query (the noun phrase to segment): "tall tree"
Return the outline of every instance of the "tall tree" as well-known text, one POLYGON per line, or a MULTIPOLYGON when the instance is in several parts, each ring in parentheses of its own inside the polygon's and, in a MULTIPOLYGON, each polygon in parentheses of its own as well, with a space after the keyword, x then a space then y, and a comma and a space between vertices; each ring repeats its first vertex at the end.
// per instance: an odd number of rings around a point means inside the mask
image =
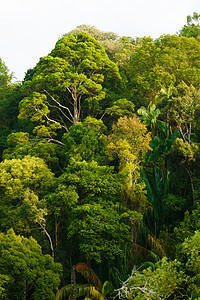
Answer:
POLYGON ((13 76, 14 75, 10 74, 9 70, 2 59, 0 57, 0 88, 9 84, 10 83, 13 76))
POLYGON ((31 80, 24 82, 23 91, 28 95, 20 102, 20 111, 19 118, 30 118, 34 122, 40 122, 40 125, 34 130, 40 135, 46 136, 47 141, 53 140, 52 135, 56 129, 61 128, 67 133, 69 124, 75 124, 80 121, 89 114, 93 115, 97 113, 100 107, 99 104, 101 100, 105 98, 106 94, 103 88, 104 81, 109 78, 120 79, 117 65, 109 59, 103 47, 95 39, 83 31, 76 36, 71 34, 62 38, 57 42, 55 47, 49 55, 40 59, 40 62, 36 65, 36 70, 31 80), (43 122, 48 126, 44 127, 43 122))
POLYGON ((194 12, 192 16, 190 15, 187 16, 187 24, 185 24, 179 32, 180 37, 181 36, 188 37, 186 38, 192 37, 196 38, 200 36, 200 14, 194 12))
MULTIPOLYGON (((127 223, 128 218, 138 219, 142 216, 138 214, 132 215, 127 214, 123 215, 123 211, 120 211, 121 185, 122 180, 118 174, 113 174, 113 168, 106 166, 99 166, 96 162, 76 161, 72 159, 64 174, 59 179, 59 188, 53 193, 48 196, 48 204, 54 203, 54 217, 59 212, 60 229, 64 230, 68 234, 68 238, 72 241, 74 246, 77 245, 84 258, 99 263, 108 259, 114 260, 117 256, 124 257, 125 253, 125 248, 129 245, 130 237, 129 225, 127 223), (73 191, 76 191, 79 198, 71 197, 73 191), (73 188, 69 189, 70 185, 73 188), (68 196, 66 197, 66 192, 68 196)), ((77 264, 77 257, 73 257, 73 252, 72 257, 77 264)))
POLYGON ((99 43, 103 45, 104 48, 110 59, 117 61, 120 65, 129 59, 135 48, 135 41, 133 38, 129 37, 121 37, 116 34, 112 32, 106 32, 98 30, 96 27, 82 24, 70 32, 65 35, 69 35, 71 33, 75 34, 73 35, 78 35, 78 33, 82 32, 86 32, 90 35, 94 37, 99 43))
POLYGON ((113 126, 112 134, 109 137, 109 141, 108 150, 112 156, 118 156, 120 165, 120 169, 126 171, 128 175, 128 186, 131 188, 137 181, 139 177, 139 166, 146 152, 149 148, 150 135, 147 131, 146 126, 142 124, 140 120, 134 115, 133 117, 123 117, 119 118, 117 124, 113 126))
MULTIPOLYGON (((119 163, 119 169, 125 176, 126 180, 123 186, 123 199, 122 204, 125 210, 130 210, 134 214, 139 212, 142 216, 147 209, 148 203, 146 196, 145 185, 143 181, 140 178, 141 167, 140 166, 145 154, 149 150, 150 133, 147 133, 147 129, 145 125, 142 124, 139 118, 135 116, 129 117, 119 118, 117 124, 113 126, 112 132, 109 137, 108 151, 110 152, 112 158, 118 159, 119 163)), ((133 218, 130 222, 131 228, 132 249, 131 253, 135 248, 135 243, 138 243, 138 229, 136 219, 133 218)), ((142 218, 138 218, 137 222, 140 222, 142 218)))
POLYGON ((184 82, 182 82, 176 86, 178 87, 172 89, 172 97, 168 101, 168 107, 169 115, 174 122, 175 122, 179 129, 181 136, 185 142, 187 141, 190 145, 192 142, 192 134, 193 134, 192 129, 196 127, 197 122, 199 113, 200 105, 200 90, 195 88, 193 85, 188 85, 184 82))
POLYGON ((46 204, 43 198, 50 186, 49 181, 53 180, 53 175, 42 159, 34 157, 27 156, 21 159, 4 160, 0 165, 0 189, 1 193, 0 210, 0 222, 2 230, 13 228, 19 233, 22 233, 27 235, 34 234, 34 230, 32 230, 35 226, 45 232, 50 243, 52 254, 53 256, 53 250, 51 238, 45 228, 45 218, 47 214, 46 204))
POLYGON ((16 130, 19 126, 18 119, 17 117, 19 113, 18 106, 21 99, 20 96, 20 84, 16 83, 12 83, 12 79, 13 77, 12 73, 10 73, 7 67, 0 57, 0 158, 1 156, 3 151, 6 147, 7 146, 6 139, 8 134, 10 134, 13 129, 16 130))
POLYGON ((141 42, 135 50, 131 57, 130 62, 126 67, 126 73, 128 80, 127 84, 130 91, 129 96, 134 103, 138 106, 142 105, 147 106, 150 101, 155 102, 155 96, 160 93, 161 88, 169 89, 168 88, 171 84, 176 85, 183 81, 188 85, 192 84, 195 88, 199 86, 199 77, 200 45, 198 41, 192 38, 180 37, 176 35, 164 35, 154 41, 149 38, 143 38, 141 42))

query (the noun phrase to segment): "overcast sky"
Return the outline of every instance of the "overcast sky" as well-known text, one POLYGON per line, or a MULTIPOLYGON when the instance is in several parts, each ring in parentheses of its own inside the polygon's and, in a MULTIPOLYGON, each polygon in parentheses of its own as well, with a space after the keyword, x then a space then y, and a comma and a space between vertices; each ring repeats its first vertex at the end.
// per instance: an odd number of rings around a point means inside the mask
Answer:
POLYGON ((63 34, 68 32, 82 24, 92 25, 103 31, 111 31, 121 36, 141 37, 146 36, 150 36, 156 38, 163 34, 174 34, 181 29, 186 22, 187 15, 191 15, 195 12, 200 13, 200 0, 101 0, 5 0, 0 0, 0 56, 7 66, 14 74, 17 80, 22 80, 26 71, 30 68, 34 67, 41 57, 46 55, 53 49, 56 42, 63 34))

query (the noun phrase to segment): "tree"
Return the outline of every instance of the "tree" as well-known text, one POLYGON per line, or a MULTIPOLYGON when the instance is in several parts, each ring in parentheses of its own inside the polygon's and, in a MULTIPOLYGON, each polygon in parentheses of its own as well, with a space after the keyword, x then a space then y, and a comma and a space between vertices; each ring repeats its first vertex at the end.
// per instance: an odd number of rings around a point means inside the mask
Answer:
POLYGON ((199 150, 199 146, 194 144, 189 144, 189 142, 184 142, 181 138, 177 138, 173 146, 169 152, 169 159, 170 163, 174 165, 176 169, 181 169, 182 167, 184 171, 189 178, 190 185, 191 189, 190 193, 191 195, 190 197, 192 201, 191 201, 193 204, 196 199, 195 190, 196 189, 195 184, 195 180, 196 172, 198 168, 197 161, 198 163, 199 150))
MULTIPOLYGON (((149 148, 149 142, 151 138, 149 133, 147 133, 147 129, 135 115, 132 117, 123 117, 119 118, 117 124, 113 126, 112 132, 109 137, 108 151, 112 159, 117 158, 119 162, 119 169, 120 173, 124 174, 126 179, 122 189, 123 193, 122 203, 125 210, 130 210, 133 214, 138 213, 142 216, 147 209, 148 205, 148 201, 146 197, 145 185, 140 176, 140 165, 145 155, 149 148)), ((131 231, 132 247, 134 250, 135 245, 138 241, 138 223, 140 223, 143 218, 133 219, 130 219, 131 231)))
POLYGON ((53 179, 53 175, 42 159, 28 156, 27 156, 22 159, 18 159, 6 160, 0 163, 0 189, 1 193, 0 212, 1 216, 0 220, 2 229, 7 229, 13 227, 18 233, 22 233, 28 235, 35 232, 31 230, 37 225, 44 231, 49 240, 52 252, 52 256, 54 256, 54 251, 51 238, 45 227, 45 218, 47 214, 46 202, 43 198, 47 192, 51 181, 53 179))
POLYGON ((179 85, 183 80, 187 85, 192 85, 196 88, 200 87, 199 86, 199 51, 200 45, 198 41, 192 38, 179 37, 176 35, 165 35, 167 36, 162 36, 155 41, 156 46, 160 47, 161 51, 160 56, 160 62, 164 67, 164 71, 173 76, 173 80, 170 82, 163 82, 163 86, 166 88, 170 87, 170 83, 171 84, 179 85), (164 56, 162 58, 161 52, 164 56))
POLYGON ((102 114, 101 119, 104 119, 108 127, 112 127, 113 122, 116 123, 119 118, 127 116, 128 117, 133 117, 135 113, 135 105, 130 101, 124 98, 122 99, 121 99, 114 101, 112 106, 106 108, 104 113, 102 114))
POLYGON ((131 57, 130 62, 126 67, 126 73, 128 81, 127 86, 131 93, 129 93, 130 100, 134 102, 138 108, 142 105, 146 107, 151 100, 154 104, 156 94, 159 94, 162 88, 168 89, 169 85, 178 85, 182 80, 188 85, 192 85, 197 88, 199 85, 199 61, 200 45, 198 41, 192 38, 179 37, 176 35, 164 35, 154 41, 149 38, 144 38, 136 48, 131 57))
POLYGON ((160 113, 160 111, 157 107, 156 109, 156 105, 151 102, 150 102, 147 108, 147 110, 145 107, 141 106, 140 109, 137 110, 137 112, 140 116, 140 118, 143 124, 150 127, 152 133, 152 137, 154 137, 155 133, 155 125, 158 117, 160 113))
POLYGON ((183 26, 183 27, 179 32, 179 36, 183 36, 189 38, 191 37, 198 38, 200 34, 200 23, 199 25, 200 19, 200 14, 194 12, 192 16, 190 15, 187 16, 187 24, 183 26))
POLYGON ((18 159, 6 160, 0 163, 0 179, 1 195, 6 197, 11 201, 15 199, 20 202, 20 198, 23 196, 24 192, 27 189, 31 190, 39 196, 42 197, 45 195, 45 192, 49 185, 49 182, 52 180, 53 176, 52 172, 50 171, 42 159, 34 157, 27 156, 22 159, 18 159))
POLYGON ((117 65, 109 59, 104 49, 95 39, 83 31, 76 36, 71 34, 62 38, 57 42, 55 47, 49 55, 40 59, 35 71, 31 80, 24 82, 23 89, 28 95, 21 101, 19 119, 29 118, 34 122, 38 122, 41 124, 34 130, 38 137, 43 136, 49 141, 55 140, 54 133, 56 130, 61 128, 67 133, 69 124, 75 124, 80 121, 89 114, 93 115, 99 111, 99 104, 101 100, 105 98, 106 94, 103 88, 104 81, 108 78, 120 79, 117 65), (41 125, 46 121, 47 126, 41 125))
POLYGON ((9 276, 0 274, 0 295, 1 299, 6 299, 6 288, 7 288, 6 286, 10 284, 10 280, 9 276))
POLYGON ((107 295, 109 295, 113 293, 114 289, 111 283, 107 281, 102 284, 102 283, 98 277, 93 271, 92 269, 87 266, 87 264, 83 263, 79 263, 72 267, 72 274, 71 278, 72 280, 71 284, 63 287, 57 292, 55 300, 61 300, 65 298, 65 297, 69 295, 70 299, 73 299, 85 296, 90 297, 93 299, 105 300, 107 295), (76 272, 81 274, 87 281, 90 284, 77 284, 76 281, 76 272))
POLYGON ((171 119, 175 121, 179 129, 181 135, 185 143, 187 141, 190 145, 192 142, 191 138, 192 134, 192 128, 195 127, 198 116, 200 104, 200 90, 194 89, 196 88, 192 85, 188 85, 184 82, 179 83, 176 88, 173 88, 172 92, 172 96, 168 101, 169 117, 170 115, 171 119))
POLYGON ((12 74, 9 74, 9 71, 7 67, 4 62, 3 62, 1 58, 0 59, 0 88, 1 88, 9 84, 10 83, 13 76, 12 74))
POLYGON ((66 159, 66 163, 68 163, 70 158, 77 158, 78 161, 82 159, 87 161, 87 162, 91 161, 95 161, 102 165, 107 162, 106 151, 107 135, 106 137, 105 133, 107 129, 102 120, 98 120, 91 117, 87 117, 83 122, 79 122, 74 126, 69 127, 69 133, 65 133, 62 140, 66 146, 63 147, 63 151, 66 159))
POLYGON ((16 130, 19 128, 19 124, 18 119, 17 117, 19 113, 18 106, 21 99, 20 87, 22 87, 17 83, 13 84, 11 81, 13 77, 12 74, 10 74, 8 69, 2 60, 0 58, 0 158, 2 155, 2 153, 4 149, 5 149, 7 145, 6 141, 7 137, 11 132, 12 130, 16 130))
POLYGON ((53 252, 57 247, 62 239, 62 235, 59 233, 63 230, 67 230, 65 229, 69 227, 72 215, 72 213, 78 203, 78 199, 79 197, 76 191, 76 190, 75 186, 71 185, 67 186, 67 185, 61 182, 59 182, 59 178, 55 184, 54 190, 45 197, 47 205, 49 219, 53 225, 52 227, 54 227, 52 231, 54 233, 55 247, 52 245, 53 252))
POLYGON ((116 34, 112 32, 106 32, 98 30, 96 27, 82 24, 84 25, 78 25, 75 29, 65 35, 68 35, 72 33, 72 34, 77 35, 81 32, 86 32, 93 37, 101 44, 102 44, 104 48, 110 59, 117 61, 119 65, 121 65, 129 59, 131 54, 134 50, 135 46, 135 42, 133 38, 129 37, 120 37, 116 34))
POLYGON ((142 40, 138 41, 138 45, 135 50, 131 56, 129 64, 126 64, 125 69, 128 82, 127 85, 128 89, 131 93, 128 99, 130 99, 136 106, 138 109, 141 105, 143 106, 147 106, 151 100, 154 104, 155 97, 158 92, 165 85, 167 86, 174 82, 175 78, 173 73, 169 72, 165 66, 169 61, 169 57, 166 58, 167 54, 161 55, 162 52, 161 47, 163 46, 155 42, 150 38, 143 38, 142 40))
POLYGON ((199 228, 200 224, 200 204, 199 202, 195 202, 193 210, 190 213, 187 209, 185 212, 183 221, 176 227, 174 229, 175 243, 178 244, 182 244, 186 238, 189 239, 190 239, 199 228))
POLYGON ((0 277, 4 281, 2 281, 4 289, 4 297, 1 299, 32 299, 37 300, 41 299, 46 300, 55 298, 55 293, 60 283, 60 277, 63 269, 59 263, 54 263, 52 258, 48 255, 43 255, 41 247, 38 244, 32 237, 28 239, 19 235, 17 236, 11 228, 6 234, 1 232, 0 235, 0 277), (9 284, 6 283, 7 280, 9 284))
MULTIPOLYGON (((125 255, 125 249, 128 245, 130 241, 130 228, 128 224, 128 219, 139 219, 142 215, 135 213, 120 211, 121 185, 122 179, 116 174, 114 174, 113 169, 107 166, 99 166, 96 162, 76 161, 72 159, 64 174, 59 179, 59 183, 62 188, 63 192, 72 187, 70 191, 76 191, 78 198, 75 203, 70 201, 75 199, 68 195, 67 199, 64 193, 60 196, 59 202, 55 200, 55 208, 57 210, 59 203, 63 203, 60 208, 63 218, 60 218, 60 229, 66 224, 68 239, 73 241, 73 245, 77 245, 81 254, 86 259, 99 263, 108 261, 108 257, 112 260, 119 256, 122 257, 125 255)), ((48 203, 57 196, 54 194, 49 197, 48 203)), ((77 261, 77 255, 74 259, 77 261)))
MULTIPOLYGON (((127 223, 128 215, 122 213, 121 216, 115 207, 112 202, 111 202, 84 204, 74 209, 73 214, 73 221, 69 227, 68 237, 78 241, 79 247, 81 252, 85 257, 86 259, 100 263, 107 260, 113 260, 120 257, 124 257, 125 253, 125 249, 130 242, 130 227, 127 223)), ((134 221, 139 217, 136 213, 134 217, 130 215, 134 221)))
POLYGON ((185 239, 185 240, 179 247, 177 256, 178 258, 182 263, 186 271, 185 272, 191 277, 191 281, 189 282, 189 286, 188 288, 194 299, 195 295, 197 300, 200 295, 200 245, 200 233, 199 231, 195 231, 194 235, 185 239))
POLYGON ((18 105, 22 98, 22 95, 20 91, 21 85, 17 84, 10 84, 0 88, 0 114, 1 118, 0 127, 9 129, 10 130, 16 130, 20 127, 19 124, 17 116, 18 116, 19 112, 18 105))
POLYGON ((61 154, 61 148, 58 144, 49 143, 45 140, 36 141, 38 140, 34 138, 27 132, 14 132, 10 134, 9 134, 7 138, 7 149, 5 149, 2 156, 4 161, 6 158, 7 160, 16 159, 22 159, 26 156, 28 155, 34 157, 38 157, 44 160, 44 161, 48 166, 56 175, 61 173, 59 162, 59 158, 61 154))
POLYGON ((150 134, 148 134, 146 128, 136 116, 130 118, 124 117, 119 118, 117 124, 113 125, 113 129, 111 134, 109 137, 109 141, 108 150, 112 156, 118 156, 120 164, 120 170, 125 170, 128 175, 128 186, 131 188, 137 181, 139 177, 139 166, 141 162, 144 157, 145 153, 149 148, 150 134))

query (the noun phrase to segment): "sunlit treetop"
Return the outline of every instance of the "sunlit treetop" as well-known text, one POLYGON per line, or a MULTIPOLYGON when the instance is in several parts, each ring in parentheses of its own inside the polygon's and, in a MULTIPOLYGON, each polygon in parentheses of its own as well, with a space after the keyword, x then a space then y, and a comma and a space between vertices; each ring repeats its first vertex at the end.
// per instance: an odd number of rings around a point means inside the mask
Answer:
POLYGON ((6 86, 9 82, 10 83, 13 76, 13 75, 9 73, 9 70, 1 58, 0 59, 0 89, 2 86, 6 86))

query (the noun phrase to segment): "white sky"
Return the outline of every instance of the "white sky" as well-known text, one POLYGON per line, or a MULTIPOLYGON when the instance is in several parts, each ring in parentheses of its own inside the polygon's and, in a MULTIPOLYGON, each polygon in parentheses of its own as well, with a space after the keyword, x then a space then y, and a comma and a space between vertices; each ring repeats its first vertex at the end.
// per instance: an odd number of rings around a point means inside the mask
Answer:
POLYGON ((4 0, 0 0, 0 56, 10 70, 18 80, 23 80, 25 74, 28 69, 34 67, 41 57, 46 55, 53 49, 56 42, 63 34, 68 32, 82 24, 91 25, 102 31, 111 31, 121 36, 141 37, 146 36, 150 36, 156 38, 163 34, 174 34, 181 29, 186 22, 187 15, 191 15, 195 12, 200 13, 200 0, 101 0, 4 0))

